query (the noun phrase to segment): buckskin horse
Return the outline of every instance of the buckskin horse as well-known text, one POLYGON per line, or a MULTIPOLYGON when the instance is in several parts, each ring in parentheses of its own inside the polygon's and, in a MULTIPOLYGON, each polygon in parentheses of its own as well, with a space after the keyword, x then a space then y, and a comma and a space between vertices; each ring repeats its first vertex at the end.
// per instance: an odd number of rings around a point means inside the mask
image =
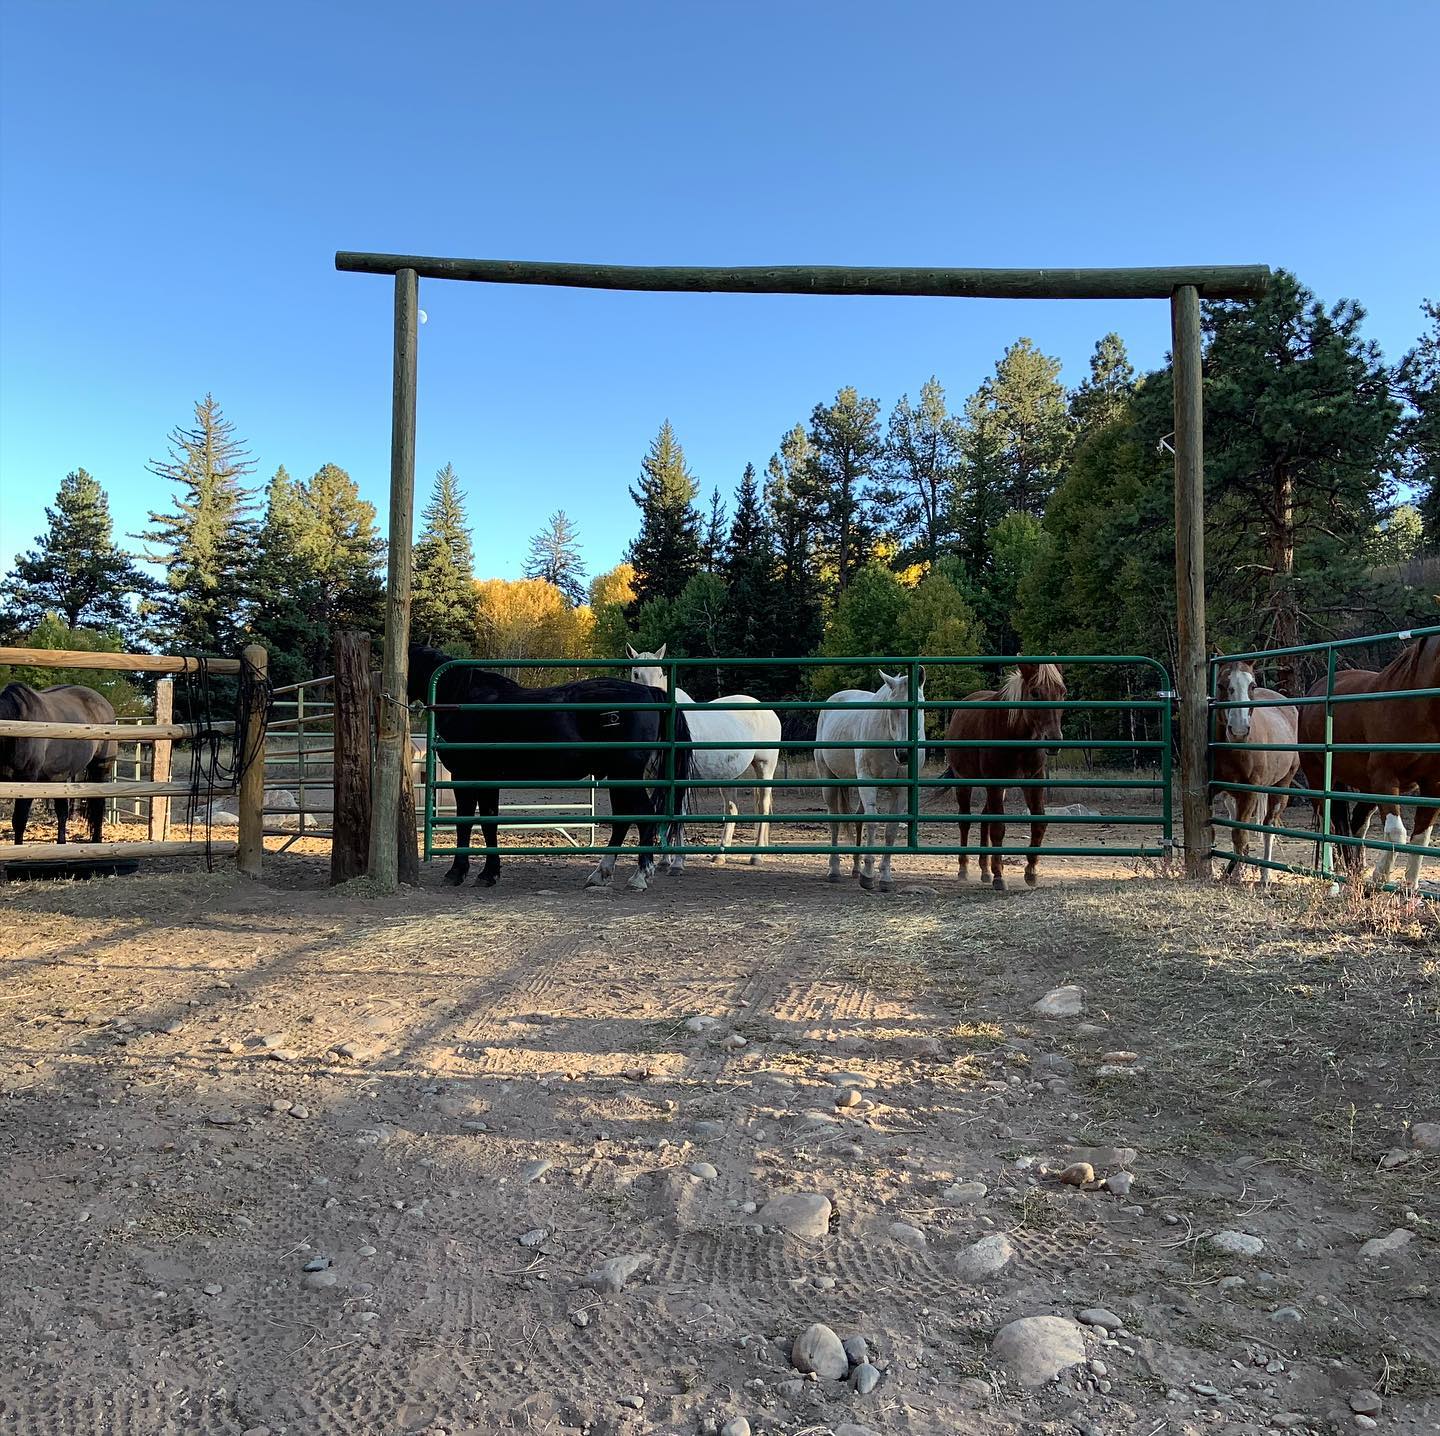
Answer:
MULTIPOLYGON (((1047 745, 1062 741, 1062 708, 995 707, 955 708, 947 728, 946 740, 978 740, 978 746, 948 748, 947 776, 957 779, 994 780, 984 788, 984 806, 981 820, 982 846, 997 847, 1005 842, 1004 794, 1010 783, 1021 788, 1032 817, 1030 847, 1036 850, 1042 845, 1047 826, 1044 815, 1047 745), (1001 740, 1032 740, 1035 746, 983 746, 1001 740)), ((975 692, 964 701, 990 704, 1062 701, 1068 692, 1060 668, 1052 663, 1021 663, 1008 674, 1000 689, 975 692)), ((979 873, 982 883, 990 876, 995 890, 1004 890, 1003 857, 998 853, 980 855, 979 873)), ((962 846, 969 845, 971 786, 955 788, 962 846)), ((1038 880, 1038 851, 1028 853, 1023 877, 1033 887, 1038 880)), ((968 855, 958 857, 958 875, 963 881, 968 875, 968 855)))
MULTIPOLYGON (((1298 709, 1292 705, 1248 706, 1259 700, 1279 700, 1286 695, 1257 684, 1257 675, 1249 662, 1238 660, 1221 665, 1216 680, 1221 702, 1246 705, 1216 711, 1213 733, 1217 742, 1293 745, 1297 741, 1298 709)), ((1213 781, 1217 788, 1238 784, 1283 788, 1290 785, 1299 767, 1299 756, 1291 746, 1287 751, 1214 749, 1213 781)), ((1234 806, 1236 822, 1259 823, 1272 827, 1290 799, 1288 795, 1233 791, 1228 794, 1234 806)), ((1241 828, 1231 829, 1233 856, 1225 870, 1225 879, 1238 879, 1240 864, 1249 852, 1249 834, 1241 828)), ((1273 857, 1274 834, 1263 834, 1263 859, 1268 864, 1273 857)), ((1269 886, 1271 868, 1261 867, 1260 887, 1269 886)), ((1228 795, 1217 792, 1213 798, 1217 805, 1228 795)))
MULTIPOLYGON (((589 777, 614 780, 610 805, 623 816, 612 822, 608 846, 615 850, 623 846, 632 819, 623 817, 631 803, 645 814, 638 823, 638 867, 626 887, 643 892, 653 871, 658 818, 664 807, 660 792, 647 789, 664 764, 665 697, 652 688, 618 679, 595 678, 549 687, 527 688, 495 672, 459 665, 440 675, 436 695, 436 727, 446 766, 457 781, 569 782, 589 777), (535 703, 536 710, 487 712, 483 707, 460 710, 455 705, 535 703), (524 748, 442 748, 445 743, 524 743, 524 748), (615 709, 576 709, 575 704, 617 704, 615 709), (655 702, 650 710, 624 709, 620 704, 655 702)), ((499 787, 455 789, 457 848, 468 848, 477 806, 487 848, 497 849, 499 787)), ((408 694, 412 701, 428 697, 430 678, 451 656, 426 647, 409 650, 408 694)), ((690 735, 683 711, 675 713, 675 778, 689 777, 690 735)), ((618 853, 605 853, 585 886, 608 887, 618 853)), ((492 850, 476 880, 478 886, 494 886, 500 874, 500 854, 492 850)), ((469 857, 458 853, 443 881, 458 887, 468 874, 469 857)))
MULTIPOLYGON (((0 737, 0 780, 29 782, 108 781, 113 776, 116 742, 81 738, 0 737)), ((81 685, 56 685, 38 691, 21 682, 12 682, 0 691, 0 719, 76 724, 115 723, 116 716, 110 703, 100 693, 81 685)), ((104 796, 85 799, 91 842, 101 842, 106 801, 104 796)), ((21 846, 34 798, 15 798, 12 819, 15 844, 21 846)), ((57 796, 53 800, 60 845, 66 843, 70 799, 57 796)))
MULTIPOLYGON (((1440 700, 1440 696, 1384 697, 1333 704, 1332 742, 1336 744, 1430 744, 1430 750, 1377 750, 1333 752, 1331 760, 1331 789, 1393 798, 1416 791, 1423 798, 1440 799, 1440 746, 1440 700)), ((1334 694, 1395 693, 1440 686, 1440 634, 1432 634, 1410 643, 1380 671, 1355 669, 1336 673, 1334 694)), ((1361 840, 1376 807, 1385 813, 1384 831, 1387 842, 1429 845, 1436 806, 1416 806, 1413 831, 1408 837, 1398 803, 1331 798, 1332 833, 1361 840)), ((1301 744, 1324 744, 1324 702, 1303 705, 1298 722, 1301 744)), ((1302 752, 1300 760, 1307 788, 1324 788, 1324 752, 1302 752)), ((1388 883, 1396 855, 1389 847, 1379 854, 1369 880, 1376 887, 1388 883)), ((1405 885, 1413 890, 1418 886, 1424 855, 1414 852, 1406 856, 1405 885)), ((1343 845, 1346 867, 1353 878, 1362 871, 1363 856, 1359 842, 1343 845)), ((1323 678, 1311 687, 1307 696, 1324 698, 1327 683, 1323 678)), ((1312 799, 1319 823, 1323 822, 1323 799, 1312 799)))

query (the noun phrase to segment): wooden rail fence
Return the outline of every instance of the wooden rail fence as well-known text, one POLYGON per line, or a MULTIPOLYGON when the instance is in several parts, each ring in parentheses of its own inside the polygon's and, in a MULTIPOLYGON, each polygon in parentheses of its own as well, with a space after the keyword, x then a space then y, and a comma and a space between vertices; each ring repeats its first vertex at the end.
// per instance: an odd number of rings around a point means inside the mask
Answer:
POLYGON ((204 672, 222 676, 245 676, 251 681, 243 688, 248 706, 242 730, 247 751, 234 757, 239 772, 237 840, 170 840, 170 799, 190 794, 191 784, 171 780, 173 742, 215 735, 232 736, 238 731, 235 721, 173 722, 173 683, 164 680, 157 687, 155 721, 147 723, 55 723, 0 719, 0 738, 33 738, 110 740, 153 745, 152 778, 97 782, 48 782, 0 781, 0 799, 139 798, 150 799, 149 840, 108 843, 0 844, 0 863, 62 863, 90 859, 234 855, 239 872, 259 877, 263 851, 263 801, 267 655, 265 648, 251 644, 239 658, 207 658, 0 647, 0 664, 58 669, 139 672, 169 675, 204 672))

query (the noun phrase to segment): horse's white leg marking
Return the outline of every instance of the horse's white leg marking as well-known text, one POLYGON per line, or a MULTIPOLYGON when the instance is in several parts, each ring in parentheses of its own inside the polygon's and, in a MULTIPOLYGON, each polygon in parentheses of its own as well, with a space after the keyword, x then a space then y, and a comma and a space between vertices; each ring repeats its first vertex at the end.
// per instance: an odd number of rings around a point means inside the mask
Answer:
MULTIPOLYGON (((757 819, 756 832, 756 845, 761 848, 769 844, 770 826, 769 817, 772 810, 774 789, 769 787, 753 789, 757 819)), ((761 861, 760 854, 751 855, 750 863, 755 866, 761 861)), ((767 779, 773 775, 761 769, 761 776, 767 779)))
POLYGON ((726 850, 732 845, 738 812, 734 791, 730 789, 723 789, 720 794, 727 820, 722 826, 720 842, 720 850, 712 860, 718 865, 724 863, 726 859, 726 850))
MULTIPOLYGON (((897 823, 892 820, 885 825, 885 851, 882 857, 879 887, 882 892, 893 892, 894 886, 891 869, 891 857, 897 834, 897 823)), ((903 800, 901 795, 907 791, 899 788, 886 788, 883 792, 887 809, 892 814, 899 811, 901 801, 908 801, 908 797, 903 800)))
MULTIPOLYGON (((878 800, 877 790, 873 787, 862 787, 858 789, 861 806, 866 818, 864 826, 865 835, 863 845, 868 848, 873 848, 876 844, 876 829, 875 814, 877 810, 878 800)), ((861 870, 860 881, 861 887, 869 890, 874 887, 874 875, 875 855, 868 851, 864 856, 861 870)))
POLYGON ((627 882, 626 887, 628 891, 642 892, 647 890, 648 885, 644 870, 638 868, 627 882))
POLYGON ((830 827, 832 850, 829 861, 827 876, 829 882, 837 883, 841 881, 839 845, 841 840, 841 824, 838 819, 843 811, 844 796, 847 790, 832 786, 824 788, 826 803, 831 815, 830 827))
MULTIPOLYGON (((1424 855, 1418 853, 1406 854, 1405 885, 1412 890, 1418 888, 1424 855)), ((1414 836, 1413 840, 1418 846, 1429 847, 1433 824, 1414 836)))
MULTIPOLYGON (((1393 868, 1395 855, 1393 851, 1387 849, 1380 853, 1371 875, 1371 884, 1380 885, 1388 882, 1393 868)), ((1397 814, 1386 814, 1384 825, 1385 840, 1394 843, 1405 843, 1408 837, 1404 824, 1397 814)))
MULTIPOLYGON (((1262 852, 1265 863, 1268 864, 1273 860, 1274 834, 1268 833, 1263 835, 1262 852)), ((1260 879, 1260 885, 1262 890, 1269 887, 1271 876, 1271 869, 1266 866, 1261 868, 1260 879)), ((1270 821, 1267 817, 1267 826, 1270 821)))

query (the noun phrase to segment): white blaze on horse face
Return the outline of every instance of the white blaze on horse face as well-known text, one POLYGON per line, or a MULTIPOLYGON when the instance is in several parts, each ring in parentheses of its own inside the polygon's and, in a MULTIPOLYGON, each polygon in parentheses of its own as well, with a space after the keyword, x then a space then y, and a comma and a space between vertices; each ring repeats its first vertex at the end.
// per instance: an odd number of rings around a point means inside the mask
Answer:
MULTIPOLYGON (((1227 700, 1236 703, 1249 703, 1255 682, 1255 674, 1247 668, 1237 665, 1229 671, 1227 700)), ((1249 736, 1251 725, 1251 709, 1247 707, 1227 708, 1227 731, 1232 740, 1243 741, 1249 736)))

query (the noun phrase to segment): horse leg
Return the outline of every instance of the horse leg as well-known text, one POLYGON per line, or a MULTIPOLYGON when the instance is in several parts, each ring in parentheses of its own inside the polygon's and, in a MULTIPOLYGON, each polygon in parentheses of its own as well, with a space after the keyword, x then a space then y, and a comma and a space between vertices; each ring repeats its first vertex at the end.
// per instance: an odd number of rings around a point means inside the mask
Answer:
MULTIPOLYGON (((642 892, 647 890, 655 870, 655 856, 652 850, 660 827, 658 822, 636 824, 638 849, 636 871, 626 883, 627 891, 642 892)), ((679 875, 679 867, 671 867, 672 875, 679 875)), ((620 841, 623 845, 623 833, 620 841)))
MULTIPOLYGON (((478 791, 478 807, 482 820, 482 831, 487 848, 498 849, 498 824, 495 820, 498 815, 499 789, 486 789, 478 791)), ((483 867, 476 880, 476 886, 492 887, 497 883, 500 872, 500 859, 498 851, 487 853, 483 867)))
MULTIPOLYGON (((1386 843, 1404 843, 1409 840, 1399 808, 1386 805, 1383 831, 1386 843)), ((1371 873, 1369 881, 1371 886, 1380 887, 1389 882, 1395 859, 1393 848, 1388 847, 1381 850, 1371 873)))
MULTIPOLYGON (((767 786, 754 788, 754 795, 757 818, 756 835, 756 847, 766 847, 770 840, 770 816, 773 810, 774 789, 767 785, 774 775, 775 763, 764 764, 757 760, 759 777, 766 782, 767 786)), ((761 855, 757 852, 750 857, 750 865, 758 865, 761 861, 761 855)))
MULTIPOLYGON (((1417 807, 1411 842, 1422 847, 1429 847, 1432 827, 1438 810, 1433 807, 1417 807)), ((1419 853, 1411 853, 1406 856, 1405 886, 1413 892, 1418 889, 1424 856, 1419 853)))
MULTIPOLYGON (((455 829, 457 849, 469 849, 473 828, 472 818, 476 810, 478 789, 464 788, 454 790, 455 806, 458 821, 455 829)), ((453 859, 451 867, 444 873, 443 881, 450 886, 463 885, 469 869, 469 857, 459 852, 453 859)))
MULTIPOLYGON (((1232 846, 1232 857, 1226 867, 1224 874, 1224 881, 1236 883, 1243 881, 1243 864, 1249 853, 1249 834, 1244 830, 1238 827, 1231 830, 1232 846)), ((1237 793, 1232 797, 1236 822, 1254 822, 1257 812, 1259 794, 1237 793)))
POLYGON ((718 853, 711 860, 716 865, 723 865, 726 860, 726 850, 732 845, 738 814, 738 805, 735 800, 735 792, 730 789, 721 789, 720 795, 727 821, 722 826, 718 853))
MULTIPOLYGON (((970 827, 969 817, 971 811, 972 789, 968 786, 955 788, 957 808, 960 818, 959 828, 960 846, 968 846, 970 827)), ((958 857, 958 877, 962 882, 968 880, 969 855, 961 853, 958 857)))
POLYGON ((828 786, 824 789, 827 808, 831 816, 830 829, 832 849, 827 870, 827 880, 832 883, 839 883, 842 879, 841 875, 839 849, 842 825, 839 819, 846 810, 845 789, 834 786, 828 786))
MULTIPOLYGON (((1259 881, 1262 892, 1269 887, 1273 871, 1270 865, 1273 861, 1275 834, 1266 832, 1262 837, 1262 855, 1265 865, 1261 868, 1259 881)), ((1283 810, 1288 801, 1288 797, 1270 794, 1265 806, 1264 822, 1267 827, 1276 826, 1283 810)))
MULTIPOLYGON (((86 800, 87 815, 90 831, 90 842, 99 844, 102 840, 106 801, 104 797, 93 797, 86 800)), ((87 782, 102 782, 112 780, 114 771, 114 758, 101 755, 87 767, 85 777, 87 782)))
MULTIPOLYGON (((1045 788, 1041 786, 1030 786, 1025 789, 1025 799, 1032 815, 1030 839, 1030 847, 1035 848, 1042 846, 1047 824, 1044 820, 1045 812, 1045 788)), ((1035 886, 1038 881, 1038 852, 1031 852, 1027 857, 1024 873, 1024 880, 1028 886, 1035 886)))
MULTIPOLYGON (((885 824, 885 851, 881 858, 879 881, 879 890, 883 893, 892 893, 895 888, 891 868, 892 853, 896 838, 898 823, 892 819, 885 824)), ((908 803, 908 791, 894 786, 879 790, 876 803, 882 804, 892 814, 898 812, 903 803, 908 803)))
MULTIPOLYGON (((687 813, 691 789, 680 789, 680 796, 676 820, 668 827, 668 845, 673 848, 684 848, 686 841, 684 818, 687 813)), ((682 852, 653 855, 653 867, 657 870, 663 870, 670 876, 679 876, 683 874, 687 854, 682 852)), ((654 793, 654 806, 658 817, 665 805, 661 791, 657 789, 654 793)))
POLYGON ((14 802, 12 817, 12 826, 15 844, 22 845, 30 811, 34 800, 30 798, 16 798, 14 802))
MULTIPOLYGON (((984 811, 986 818, 983 840, 984 846, 995 847, 1003 846, 1005 835, 1004 821, 995 821, 990 815, 997 814, 1003 817, 1004 809, 1004 788, 992 788, 987 790, 984 811)), ((998 853, 989 854, 991 866, 992 885, 995 890, 1003 891, 1005 887, 1002 856, 998 853)), ((982 866, 982 879, 985 870, 982 866)))
MULTIPOLYGON (((871 849, 875 847, 876 824, 874 816, 877 810, 878 792, 874 787, 862 787, 858 789, 860 803, 865 817, 865 837, 864 846, 871 849)), ((862 888, 871 891, 875 886, 874 878, 875 854, 868 851, 864 856, 859 880, 862 888)))
POLYGON ((58 831, 57 843, 62 844, 67 844, 67 826, 69 810, 69 799, 56 797, 53 802, 58 831))

